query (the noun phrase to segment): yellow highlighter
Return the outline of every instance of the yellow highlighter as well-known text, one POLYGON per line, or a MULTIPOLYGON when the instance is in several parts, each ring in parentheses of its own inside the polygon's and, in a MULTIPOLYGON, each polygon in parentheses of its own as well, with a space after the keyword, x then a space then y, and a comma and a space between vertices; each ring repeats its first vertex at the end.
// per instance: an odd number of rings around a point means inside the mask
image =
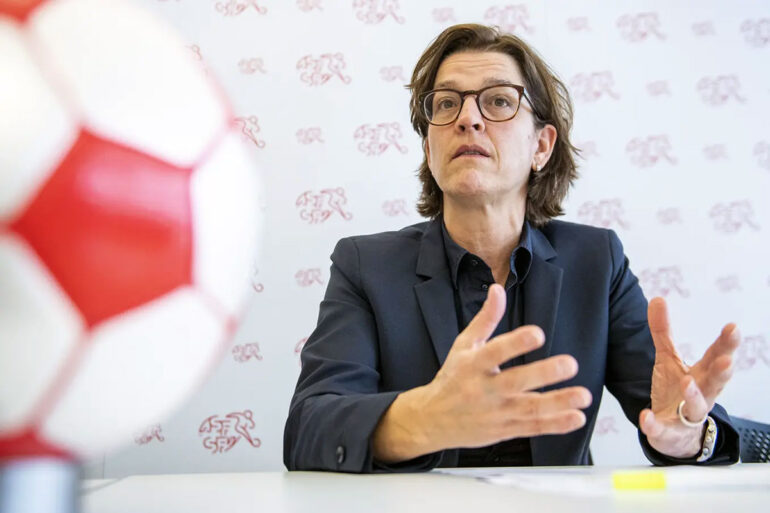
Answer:
POLYGON ((613 489, 620 491, 635 491, 666 490, 666 476, 664 471, 646 470, 648 471, 617 471, 612 473, 612 481, 613 489))
POLYGON ((697 467, 691 466, 669 467, 665 469, 625 470, 612 471, 612 488, 618 492, 661 491, 711 491, 733 489, 757 488, 766 490, 770 488, 770 465, 756 464, 744 464, 739 466, 727 467, 697 467))

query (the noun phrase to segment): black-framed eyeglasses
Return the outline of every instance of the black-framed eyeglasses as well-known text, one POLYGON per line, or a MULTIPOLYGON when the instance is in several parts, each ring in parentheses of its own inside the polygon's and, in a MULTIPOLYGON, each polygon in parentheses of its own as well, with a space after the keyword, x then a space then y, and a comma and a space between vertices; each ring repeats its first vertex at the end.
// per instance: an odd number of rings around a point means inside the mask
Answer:
POLYGON ((438 89, 429 91, 421 95, 422 112, 428 122, 435 126, 444 126, 455 122, 458 118, 466 97, 474 96, 480 113, 485 119, 495 122, 507 121, 515 117, 519 109, 523 97, 532 105, 532 103, 523 86, 512 84, 498 84, 475 90, 458 91, 451 89, 438 89))

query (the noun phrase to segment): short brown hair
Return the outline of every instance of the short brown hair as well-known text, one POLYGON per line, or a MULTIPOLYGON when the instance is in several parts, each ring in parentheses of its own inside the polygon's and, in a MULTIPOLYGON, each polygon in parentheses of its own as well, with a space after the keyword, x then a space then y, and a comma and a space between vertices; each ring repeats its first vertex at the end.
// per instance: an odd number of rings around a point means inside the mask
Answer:
MULTIPOLYGON (((488 51, 504 53, 514 58, 520 68, 528 95, 532 103, 536 126, 540 128, 550 123, 557 129, 557 139, 551 157, 543 169, 530 175, 528 183, 526 217, 529 222, 536 227, 542 226, 552 218, 564 214, 561 204, 571 185, 578 176, 576 161, 579 150, 572 145, 569 138, 573 117, 573 108, 567 89, 538 54, 522 40, 514 35, 500 32, 497 28, 474 24, 463 24, 449 27, 440 34, 423 53, 416 65, 408 88, 411 92, 410 110, 412 126, 425 142, 429 124, 422 112, 420 98, 422 94, 432 89, 440 65, 449 55, 463 51, 488 51)), ((436 218, 443 210, 443 194, 432 175, 425 154, 417 175, 422 183, 422 192, 417 205, 418 212, 425 217, 436 218)))

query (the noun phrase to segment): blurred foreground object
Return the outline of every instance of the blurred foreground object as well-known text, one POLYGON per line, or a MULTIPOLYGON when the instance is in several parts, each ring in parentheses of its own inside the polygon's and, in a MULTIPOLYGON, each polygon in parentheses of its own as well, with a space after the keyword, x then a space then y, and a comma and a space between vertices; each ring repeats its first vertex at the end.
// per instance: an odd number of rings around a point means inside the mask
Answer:
POLYGON ((124 0, 0 0, 0 337, 0 465, 28 458, 84 459, 132 440, 133 434, 158 420, 183 400, 217 363, 244 307, 255 262, 259 228, 257 173, 238 135, 228 104, 174 33, 152 15, 124 0))

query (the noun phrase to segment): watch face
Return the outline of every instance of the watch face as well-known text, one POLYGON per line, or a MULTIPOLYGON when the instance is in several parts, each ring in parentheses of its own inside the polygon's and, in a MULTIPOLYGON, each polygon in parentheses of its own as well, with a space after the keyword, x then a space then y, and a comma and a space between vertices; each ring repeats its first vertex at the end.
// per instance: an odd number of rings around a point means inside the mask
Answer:
POLYGON ((695 462, 704 462, 711 458, 716 443, 717 433, 716 423, 710 415, 706 417, 707 426, 703 436, 701 452, 695 462))

